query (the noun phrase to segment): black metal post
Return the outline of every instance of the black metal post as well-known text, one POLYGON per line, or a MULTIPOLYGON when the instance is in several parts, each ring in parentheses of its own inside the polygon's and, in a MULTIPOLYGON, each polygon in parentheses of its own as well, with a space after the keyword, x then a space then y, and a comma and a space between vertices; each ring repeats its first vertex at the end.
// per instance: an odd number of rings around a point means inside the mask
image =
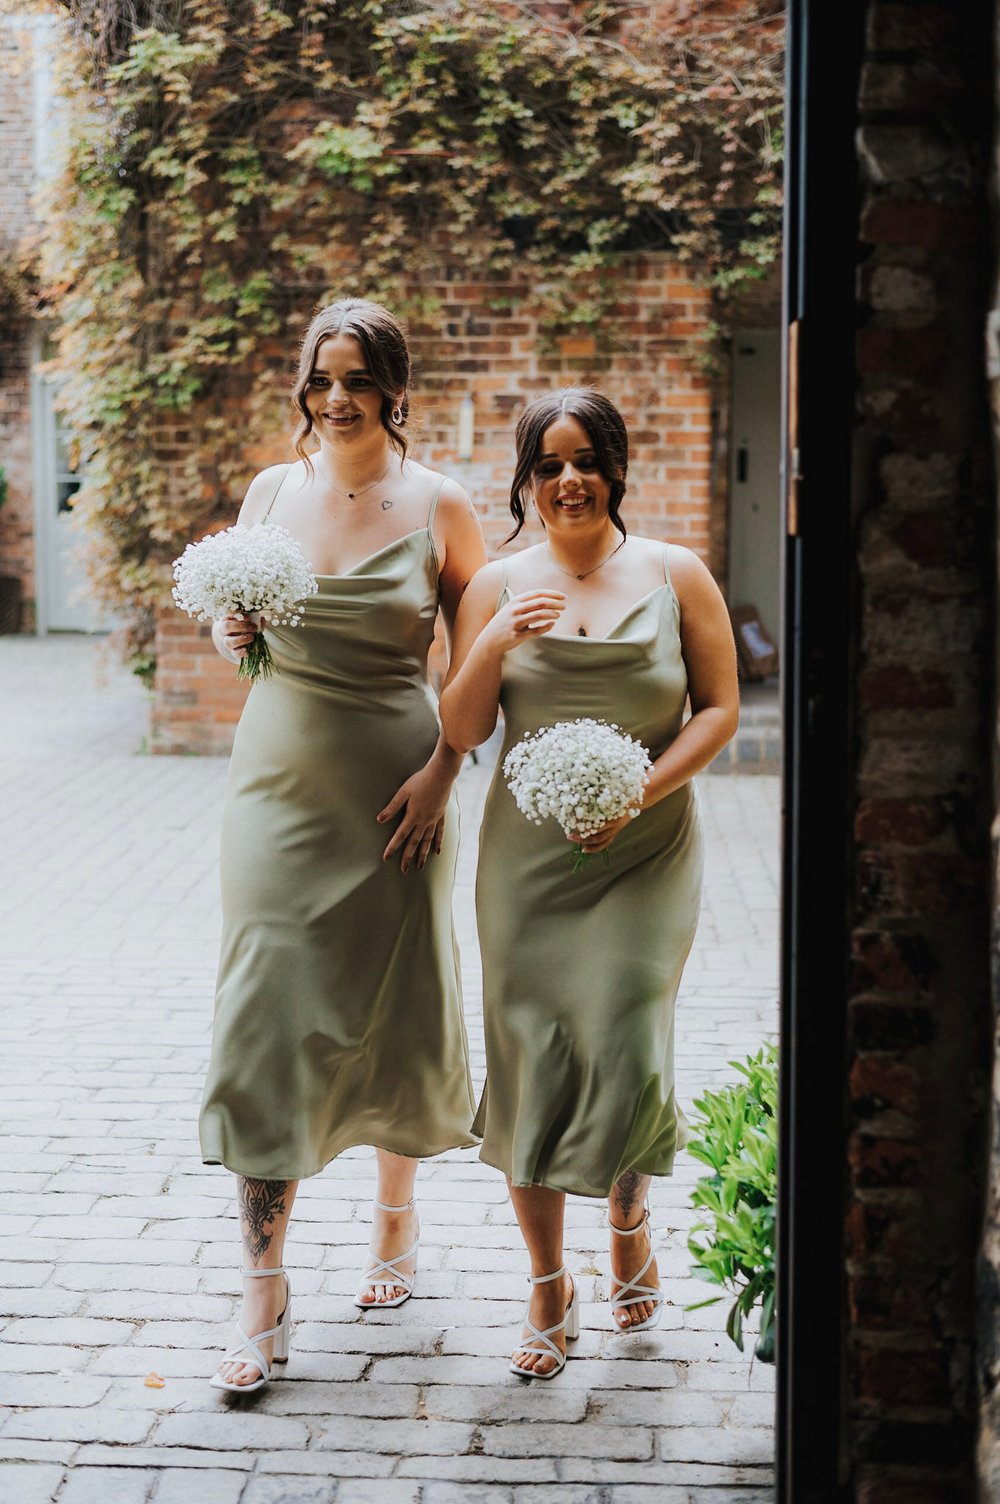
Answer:
POLYGON ((783 651, 784 754, 781 1081, 778 1252, 777 1504, 833 1504, 846 1498, 841 1459, 844 1376, 844 1274, 846 1009, 849 941, 852 633, 855 568, 850 510, 858 196, 855 132, 865 6, 862 0, 790 0, 788 13, 787 184, 784 309, 788 351, 785 367, 786 504, 783 651))

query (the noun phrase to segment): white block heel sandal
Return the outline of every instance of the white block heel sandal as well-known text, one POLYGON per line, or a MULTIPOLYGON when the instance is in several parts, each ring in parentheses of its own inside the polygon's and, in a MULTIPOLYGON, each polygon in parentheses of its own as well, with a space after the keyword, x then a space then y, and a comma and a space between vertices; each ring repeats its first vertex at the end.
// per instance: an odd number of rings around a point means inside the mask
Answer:
POLYGON ((247 1384, 240 1384, 223 1378, 218 1372, 208 1381, 212 1387, 229 1392, 247 1394, 258 1391, 274 1377, 272 1365, 282 1365, 288 1362, 290 1347, 291 1288, 287 1273, 283 1267, 273 1269, 242 1270, 243 1276, 253 1278, 283 1275, 286 1283, 286 1304, 276 1327, 249 1336, 237 1325, 238 1345, 226 1353, 223 1363, 240 1360, 251 1363, 260 1369, 261 1377, 247 1384), (259 1344, 269 1338, 274 1338, 271 1365, 267 1363, 259 1344), (250 1356, 241 1359, 243 1352, 250 1356))
MULTIPOLYGON (((363 1301, 358 1293, 353 1304, 365 1311, 394 1308, 402 1305, 413 1293, 416 1271, 407 1276, 398 1269, 397 1264, 411 1258, 416 1258, 420 1242, 419 1229, 417 1239, 409 1250, 394 1256, 392 1260, 382 1260, 376 1250, 369 1248, 369 1256, 376 1261, 363 1275, 362 1284, 364 1288, 377 1284, 396 1285, 402 1287, 405 1292, 401 1295, 385 1301, 363 1301)), ((377 1201, 373 1203, 376 1208, 390 1212, 402 1212, 413 1208, 414 1203, 412 1199, 401 1206, 391 1206, 377 1201)))
MULTIPOLYGON (((655 1328, 660 1322, 664 1301, 662 1289, 643 1285, 641 1282, 653 1263, 655 1255, 652 1232, 650 1228, 650 1251, 642 1267, 633 1278, 623 1283, 612 1274, 610 1283, 619 1285, 619 1292, 608 1295, 612 1307, 624 1306, 628 1307, 651 1302, 655 1308, 652 1314, 639 1323, 622 1326, 612 1320, 613 1329, 624 1334, 655 1328)), ((649 1210, 647 1206, 643 1220, 633 1229, 623 1229, 616 1226, 608 1215, 607 1219, 608 1225, 615 1234, 621 1237, 632 1237, 649 1227, 649 1210)))
MULTIPOLYGON (((526 1310, 524 1323, 531 1335, 518 1345, 514 1352, 533 1352, 544 1353, 555 1358, 555 1366, 544 1372, 518 1366, 512 1359, 509 1365, 512 1372, 523 1378, 541 1380, 553 1379, 566 1365, 566 1356, 552 1339, 556 1332, 565 1329, 567 1342, 577 1340, 580 1332, 578 1299, 578 1292, 574 1279, 572 1297, 562 1320, 549 1328, 540 1331, 530 1320, 526 1310)), ((549 1282, 564 1276, 566 1272, 564 1265, 552 1274, 529 1278, 529 1284, 533 1286, 549 1282)))

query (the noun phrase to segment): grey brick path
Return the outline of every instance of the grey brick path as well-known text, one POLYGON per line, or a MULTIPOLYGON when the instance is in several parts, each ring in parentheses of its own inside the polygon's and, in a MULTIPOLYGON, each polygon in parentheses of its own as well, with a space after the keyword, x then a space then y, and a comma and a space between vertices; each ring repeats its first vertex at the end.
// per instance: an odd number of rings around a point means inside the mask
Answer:
MULTIPOLYGON (((625 1338, 608 1330, 606 1234, 599 1205, 577 1200, 568 1209, 568 1261, 583 1291, 583 1335, 563 1376, 529 1388, 505 1370, 525 1291, 525 1261, 501 1179, 466 1150, 426 1164, 418 1181, 423 1227, 418 1296, 400 1310, 361 1317, 350 1300, 367 1243, 371 1168, 368 1151, 348 1153, 300 1189, 286 1260, 294 1271, 296 1318, 289 1375, 255 1399, 228 1401, 205 1385, 235 1311, 237 1246, 229 1175, 200 1165, 194 1127, 208 1044, 218 919, 215 867, 223 761, 140 756, 144 693, 89 640, 0 639, 0 892, 3 1082, 0 1127, 0 1504, 642 1504, 760 1504, 770 1496, 772 1373, 736 1351, 721 1332, 723 1306, 685 1313, 685 1304, 710 1292, 690 1277, 684 1237, 696 1164, 683 1155, 674 1178, 655 1183, 652 1203, 668 1305, 659 1331, 625 1338), (167 1380, 158 1391, 141 1382, 153 1368, 167 1380)), ((682 1101, 732 1074, 727 1065, 775 1029, 777 784, 773 777, 701 779, 710 842, 705 912, 678 1008, 678 1078, 682 1101)), ((471 899, 475 823, 487 775, 470 764, 461 779, 465 848, 457 903, 471 1039, 481 1075, 482 1037, 471 899)))

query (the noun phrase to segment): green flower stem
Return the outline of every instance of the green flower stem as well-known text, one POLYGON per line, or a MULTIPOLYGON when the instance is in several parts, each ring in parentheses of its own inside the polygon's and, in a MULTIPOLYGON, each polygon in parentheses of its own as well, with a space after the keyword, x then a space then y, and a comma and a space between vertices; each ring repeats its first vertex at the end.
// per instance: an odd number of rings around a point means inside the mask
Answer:
POLYGON ((267 679, 275 672, 273 659, 263 633, 258 630, 240 662, 238 669, 238 679, 254 682, 258 679, 267 679))
MULTIPOLYGON (((598 854, 590 853, 585 850, 582 844, 578 844, 573 847, 572 858, 573 864, 572 869, 574 873, 578 872, 598 854)), ((610 853, 605 849, 601 854, 606 867, 610 867, 610 853)))

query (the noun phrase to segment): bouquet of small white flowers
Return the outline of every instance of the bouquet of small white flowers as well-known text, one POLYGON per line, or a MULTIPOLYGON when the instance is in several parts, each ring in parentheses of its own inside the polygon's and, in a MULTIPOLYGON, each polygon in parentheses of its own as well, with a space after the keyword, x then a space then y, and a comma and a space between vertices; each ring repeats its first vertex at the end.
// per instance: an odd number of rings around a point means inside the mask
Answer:
MULTIPOLYGON (((591 718, 579 718, 526 734, 507 754, 502 769, 519 810, 537 825, 547 818, 554 818, 568 837, 588 837, 625 814, 635 817, 640 811, 643 792, 652 764, 645 746, 615 725, 591 718)), ((574 872, 589 859, 581 844, 574 847, 574 872)))
POLYGON ((231 617, 248 618, 258 629, 239 665, 237 677, 248 679, 267 678, 273 671, 273 660, 257 619, 264 612, 270 624, 296 626, 300 623, 305 597, 317 592, 318 583, 296 540, 282 527, 268 524, 249 527, 238 524, 188 545, 172 567, 176 582, 172 595, 179 608, 202 621, 231 617))

